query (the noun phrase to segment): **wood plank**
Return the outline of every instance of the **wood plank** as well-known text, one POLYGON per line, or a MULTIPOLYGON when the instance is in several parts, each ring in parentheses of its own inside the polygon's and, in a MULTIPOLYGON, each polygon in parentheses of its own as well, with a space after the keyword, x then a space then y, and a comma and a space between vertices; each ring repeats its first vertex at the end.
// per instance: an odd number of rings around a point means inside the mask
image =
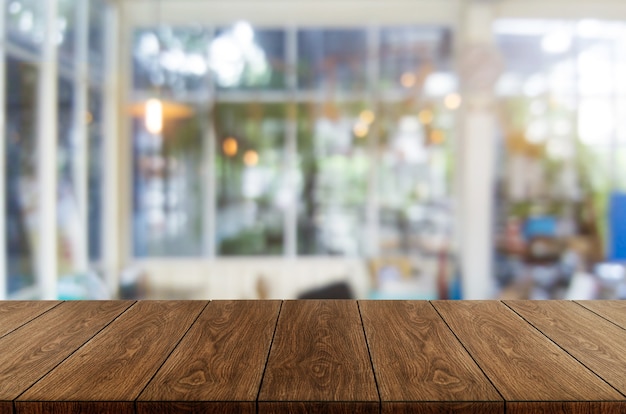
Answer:
POLYGON ((217 401, 153 401, 149 402, 137 402, 137 412, 158 414, 162 413, 193 414, 247 414, 256 412, 256 402, 241 402, 229 401, 225 402, 217 401))
POLYGON ((15 401, 16 412, 21 414, 32 413, 41 406, 31 402, 46 402, 43 409, 62 412, 110 412, 110 403, 115 402, 115 413, 134 413, 134 401, 204 308, 208 302, 194 301, 139 301, 106 328, 27 391, 15 401))
POLYGON ((380 395, 383 413, 422 412, 451 412, 455 409, 468 413, 504 413, 504 401, 428 301, 358 301, 380 395), (483 402, 475 405, 461 402, 483 402))
POLYGON ((605 414, 623 414, 626 410, 626 404, 619 402, 606 402, 592 401, 586 402, 582 401, 574 404, 563 402, 507 402, 506 414, 588 414, 592 413, 605 414))
POLYGON ((383 413, 404 414, 438 414, 442 413, 449 414, 493 413, 504 413, 504 402, 497 403, 493 402, 446 402, 438 401, 433 403, 425 402, 420 402, 418 405, 413 402, 393 402, 383 403, 383 413))
POLYGON ((379 399, 356 301, 338 300, 308 300, 304 301, 287 301, 283 304, 260 393, 258 407, 259 413, 353 413, 379 413, 379 399))
POLYGON ((514 407, 509 402, 532 402, 533 412, 549 412, 555 401, 559 402, 566 412, 575 412, 586 409, 590 405, 579 401, 615 401, 623 399, 620 394, 543 335, 502 303, 495 301, 432 301, 435 307, 456 335, 505 399, 507 413, 514 412, 514 407))
POLYGON ((4 336, 30 321, 45 312, 51 309, 61 303, 60 301, 2 301, 0 304, 0 338, 4 336))
POLYGON ((137 407, 139 413, 199 412, 216 413, 255 413, 258 393, 262 376, 266 363, 281 304, 281 301, 212 301, 206 308, 181 342, 150 383, 138 398, 137 407))
POLYGON ((575 303, 567 301, 505 301, 507 305, 591 370, 622 393, 626 395, 626 330, 619 327, 575 303))
POLYGON ((87 341, 130 306, 134 302, 128 301, 89 301, 87 302, 64 302, 39 317, 0 339, 0 402, 12 406, 12 401, 87 341))
POLYGON ((626 300, 598 300, 594 301, 577 301, 577 303, 598 314, 604 318, 625 329, 626 329, 626 300))
POLYGON ((128 408, 128 403, 124 402, 106 401, 101 401, 96 403, 86 404, 82 402, 62 401, 48 401, 40 402, 29 402, 25 404, 16 405, 17 413, 26 412, 33 414, 112 414, 132 412, 128 408))
POLYGON ((379 413, 379 407, 372 408, 372 402, 349 402, 323 401, 313 401, 299 402, 292 401, 288 402, 259 402, 259 413, 278 413, 301 414, 366 414, 379 413))

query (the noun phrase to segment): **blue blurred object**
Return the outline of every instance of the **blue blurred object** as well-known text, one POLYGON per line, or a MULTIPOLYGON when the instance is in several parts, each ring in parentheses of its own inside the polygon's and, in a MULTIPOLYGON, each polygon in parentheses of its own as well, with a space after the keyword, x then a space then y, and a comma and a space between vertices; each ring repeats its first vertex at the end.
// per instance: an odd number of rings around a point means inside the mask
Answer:
POLYGON ((622 261, 626 260, 626 193, 614 192, 616 193, 611 194, 609 202, 609 228, 608 235, 609 243, 607 251, 608 259, 610 261, 622 261))
POLYGON ((58 300, 106 300, 111 298, 103 281, 94 271, 88 271, 87 272, 68 275, 61 277, 58 282, 58 300))
POLYGON ((455 275, 455 276, 450 283, 449 288, 449 295, 448 299, 451 300, 460 300, 463 298, 462 295, 462 283, 460 275, 455 275))
POLYGON ((555 218, 551 216, 535 216, 527 218, 526 223, 525 222, 524 235, 527 241, 535 237, 554 237, 556 234, 556 228, 557 224, 555 218))

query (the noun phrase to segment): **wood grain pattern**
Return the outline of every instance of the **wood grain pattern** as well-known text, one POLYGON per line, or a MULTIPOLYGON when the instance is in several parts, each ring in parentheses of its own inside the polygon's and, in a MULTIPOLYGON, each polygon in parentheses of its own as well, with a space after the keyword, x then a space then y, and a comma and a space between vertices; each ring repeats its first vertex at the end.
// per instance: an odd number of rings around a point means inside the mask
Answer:
POLYGON ((622 400, 621 395, 499 301, 467 301, 457 302, 433 301, 435 307, 495 386, 507 401, 555 401, 564 402, 568 406, 576 406, 575 401, 607 401, 622 400))
POLYGON ((314 412, 338 413, 349 412, 379 412, 379 397, 377 391, 356 301, 326 300, 309 300, 305 301, 287 301, 283 304, 259 397, 259 413, 314 412), (341 404, 321 404, 326 402, 341 402, 341 404), (284 402, 280 404, 267 404, 279 401, 284 402), (325 407, 323 411, 316 411, 320 407, 325 407))
POLYGON ((92 403, 65 401, 61 402, 57 401, 47 401, 45 402, 29 402, 25 404, 16 404, 16 414, 119 414, 134 413, 133 402, 126 402, 104 401, 92 403))
POLYGON ((87 341, 130 306, 134 302, 128 301, 90 301, 88 302, 65 302, 56 307, 6 336, 0 339, 0 401, 12 401, 87 341))
POLYGON ((2 301, 0 304, 0 338, 13 331, 33 319, 61 303, 60 301, 2 301))
POLYGON ((577 301, 577 303, 598 314, 604 318, 625 329, 626 329, 626 300, 605 300, 599 301, 577 301))
POLYGON ((592 402, 579 402, 575 403, 569 402, 506 402, 506 413, 509 414, 623 414, 626 409, 626 404, 614 402, 606 403, 604 402, 594 401, 592 402))
POLYGON ((405 414, 412 414, 416 413, 423 414, 469 414, 473 413, 490 414, 504 414, 504 402, 443 402, 439 401, 434 403, 424 402, 417 404, 410 402, 406 403, 402 402, 382 402, 382 413, 405 414))
MULTIPOLYGON (((206 308, 180 344, 139 397, 137 406, 139 413, 156 413, 179 412, 180 406, 176 407, 160 403, 166 401, 207 402, 204 411, 219 413, 228 411, 237 412, 256 410, 256 400, 278 316, 281 303, 277 301, 262 302, 256 301, 213 301, 206 308), (239 407, 236 411, 230 406, 239 407)), ((189 406, 196 410, 202 409, 201 405, 197 403, 189 406)))
POLYGON ((421 301, 360 301, 359 305, 383 407, 383 412, 408 412, 412 409, 429 412, 452 412, 462 406, 464 412, 484 413, 486 408, 491 408, 492 412, 504 412, 504 402, 477 365, 467 353, 429 302, 421 301), (451 406, 449 402, 490 401, 495 404, 476 406, 474 411, 468 404, 451 406), (384 404, 387 402, 403 402, 400 404, 384 404), (439 406, 435 402, 443 402, 439 406))
POLYGON ((575 303, 566 301, 552 301, 539 303, 534 301, 507 301, 505 303, 548 337, 603 379, 625 395, 626 393, 626 330, 619 327, 575 303))
POLYGON ((0 337, 0 414, 97 413, 212 413, 216 414, 261 413, 418 413, 607 414, 626 413, 626 330, 621 325, 626 302, 435 301, 312 301, 207 301, 0 302, 0 329, 6 334, 0 337))
POLYGON ((200 401, 196 402, 184 401, 153 401, 146 403, 137 402, 137 411, 146 414, 176 413, 179 414, 256 414, 256 402, 242 401, 241 402, 233 401, 222 402, 218 401, 200 401))
POLYGON ((134 401, 157 370, 204 308, 208 302, 192 301, 141 301, 136 303, 121 316, 16 400, 15 404, 18 412, 24 414, 29 413, 37 406, 30 403, 46 401, 63 403, 54 406, 65 407, 68 402, 82 412, 103 412, 102 402, 118 402, 119 412, 134 412, 134 401))
POLYGON ((374 406, 370 403, 356 402, 316 401, 296 402, 259 402, 259 413, 278 413, 301 414, 370 414, 379 413, 379 409, 378 405, 374 406))

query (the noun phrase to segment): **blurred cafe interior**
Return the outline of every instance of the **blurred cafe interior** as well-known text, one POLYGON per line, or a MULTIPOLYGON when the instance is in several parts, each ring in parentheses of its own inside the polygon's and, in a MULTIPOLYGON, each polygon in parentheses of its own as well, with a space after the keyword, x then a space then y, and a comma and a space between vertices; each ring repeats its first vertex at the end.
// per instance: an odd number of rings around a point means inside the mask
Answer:
POLYGON ((4 101, 0 113, 0 192, 5 208, 0 221, 0 299, 265 299, 328 298, 391 299, 625 299, 626 291, 626 6, 622 0, 143 0, 0 0, 0 84, 4 101))

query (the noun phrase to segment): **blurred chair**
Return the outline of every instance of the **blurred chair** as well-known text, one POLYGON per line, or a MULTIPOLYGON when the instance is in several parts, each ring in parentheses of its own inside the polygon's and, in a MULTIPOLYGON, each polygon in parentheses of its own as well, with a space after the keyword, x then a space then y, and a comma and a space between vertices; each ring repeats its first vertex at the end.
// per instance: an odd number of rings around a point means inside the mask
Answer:
POLYGON ((298 296, 298 299, 353 299, 355 298, 351 288, 347 283, 343 282, 336 282, 316 289, 312 289, 304 292, 298 296))

